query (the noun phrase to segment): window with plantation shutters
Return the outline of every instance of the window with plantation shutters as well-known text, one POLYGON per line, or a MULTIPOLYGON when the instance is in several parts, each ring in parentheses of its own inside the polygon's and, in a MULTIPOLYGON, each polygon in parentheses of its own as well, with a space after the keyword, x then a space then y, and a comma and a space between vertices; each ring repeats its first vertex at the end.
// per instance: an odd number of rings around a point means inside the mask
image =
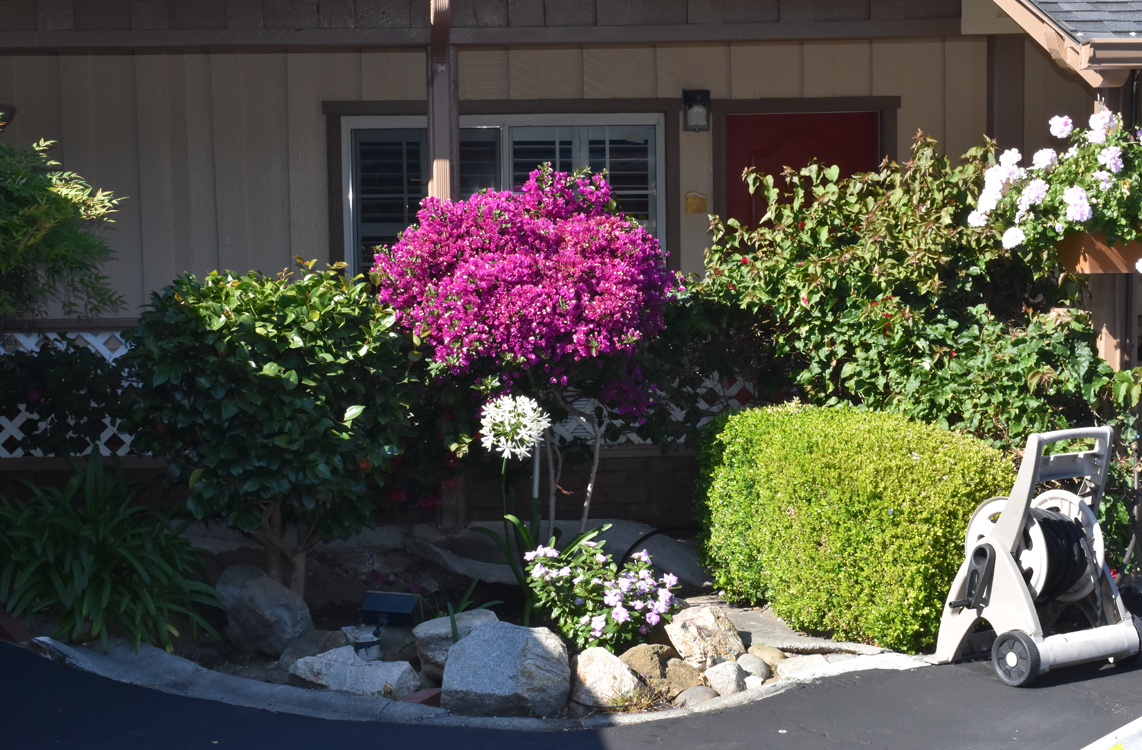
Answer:
MULTIPOLYGON (((515 116, 469 116, 461 119, 458 180, 461 199, 484 189, 518 189, 538 166, 548 162, 558 171, 568 172, 583 168, 606 173, 617 208, 659 237, 664 196, 660 195, 658 170, 662 160, 662 115, 519 115, 515 116)), ((413 223, 421 201, 427 194, 427 180, 430 170, 427 149, 427 131, 420 117, 343 117, 346 174, 346 258, 352 273, 367 272, 379 247, 396 242, 402 230, 413 223)))

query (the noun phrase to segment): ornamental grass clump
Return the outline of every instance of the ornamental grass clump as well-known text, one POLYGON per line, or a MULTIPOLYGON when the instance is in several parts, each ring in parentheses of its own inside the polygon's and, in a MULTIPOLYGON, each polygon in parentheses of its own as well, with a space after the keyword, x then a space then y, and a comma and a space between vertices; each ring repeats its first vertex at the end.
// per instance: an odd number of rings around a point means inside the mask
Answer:
POLYGON ((644 641, 652 630, 669 622, 681 605, 673 593, 678 584, 678 578, 669 572, 657 578, 651 568, 651 559, 646 550, 634 553, 621 570, 602 549, 603 543, 585 539, 560 551, 541 545, 524 555, 525 560, 533 564, 528 571, 529 581, 541 607, 548 612, 564 636, 581 649, 599 646, 614 652, 615 648, 634 641, 644 641))
POLYGON ((965 525, 980 501, 1009 492, 1016 473, 1005 455, 974 438, 910 420, 901 415, 791 404, 740 412, 728 418, 719 434, 706 440, 701 469, 710 486, 696 514, 705 524, 701 550, 718 587, 736 601, 768 600, 775 614, 797 629, 831 632, 835 638, 915 653, 934 645, 946 593, 963 558, 965 525))

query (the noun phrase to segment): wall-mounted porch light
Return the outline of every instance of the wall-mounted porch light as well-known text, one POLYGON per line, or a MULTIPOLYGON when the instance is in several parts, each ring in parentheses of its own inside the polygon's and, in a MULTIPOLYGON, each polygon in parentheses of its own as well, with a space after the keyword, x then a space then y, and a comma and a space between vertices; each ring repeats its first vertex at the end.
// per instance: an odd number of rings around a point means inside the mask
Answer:
POLYGON ((2 133, 8 124, 9 124, 16 113, 16 107, 10 104, 0 103, 0 133, 2 133))
POLYGON ((710 90, 683 90, 684 118, 684 131, 710 131, 710 90))

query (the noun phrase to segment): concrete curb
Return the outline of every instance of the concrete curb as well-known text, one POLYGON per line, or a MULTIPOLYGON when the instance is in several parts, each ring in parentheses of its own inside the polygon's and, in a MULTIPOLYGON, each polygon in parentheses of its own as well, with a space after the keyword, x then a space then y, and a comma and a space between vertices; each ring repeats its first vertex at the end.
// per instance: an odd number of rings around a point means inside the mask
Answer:
POLYGON ((900 670, 931 666, 922 659, 892 652, 860 656, 801 673, 757 689, 710 700, 696 706, 635 714, 597 714, 580 720, 509 717, 472 717, 453 715, 446 710, 384 698, 271 684, 207 670, 188 660, 144 644, 136 654, 123 642, 114 642, 107 653, 66 645, 41 636, 34 643, 68 666, 115 680, 172 694, 270 711, 343 721, 368 721, 520 731, 547 732, 605 728, 667 720, 744 705, 781 693, 794 686, 841 674, 872 669, 900 670))

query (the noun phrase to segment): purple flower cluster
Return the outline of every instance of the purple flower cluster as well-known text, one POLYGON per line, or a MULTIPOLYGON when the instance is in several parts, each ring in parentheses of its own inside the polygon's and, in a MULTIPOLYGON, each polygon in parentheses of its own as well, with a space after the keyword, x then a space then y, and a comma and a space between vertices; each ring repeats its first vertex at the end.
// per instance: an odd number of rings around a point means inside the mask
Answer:
MULTIPOLYGON (((418 224, 406 230, 391 248, 382 248, 373 270, 380 275, 378 300, 397 309, 401 322, 433 347, 433 360, 454 376, 496 374, 509 386, 524 369, 543 367, 545 380, 556 387, 567 384, 567 369, 579 361, 612 353, 627 353, 664 328, 663 308, 676 283, 656 239, 634 221, 610 211, 611 188, 601 176, 574 176, 545 169, 534 171, 520 193, 485 191, 463 202, 426 198, 418 215, 418 224)), ((616 383, 614 395, 621 401, 636 397, 616 383)))
POLYGON ((650 557, 646 550, 631 555, 631 560, 621 571, 598 549, 582 548, 576 551, 569 563, 560 568, 545 566, 541 560, 553 556, 551 548, 540 547, 524 556, 529 561, 536 561, 529 571, 530 584, 541 604, 553 613, 565 635, 576 640, 579 646, 611 644, 649 633, 651 629, 668 619, 679 604, 671 590, 678 585, 677 576, 667 573, 656 579, 650 568, 650 557))

